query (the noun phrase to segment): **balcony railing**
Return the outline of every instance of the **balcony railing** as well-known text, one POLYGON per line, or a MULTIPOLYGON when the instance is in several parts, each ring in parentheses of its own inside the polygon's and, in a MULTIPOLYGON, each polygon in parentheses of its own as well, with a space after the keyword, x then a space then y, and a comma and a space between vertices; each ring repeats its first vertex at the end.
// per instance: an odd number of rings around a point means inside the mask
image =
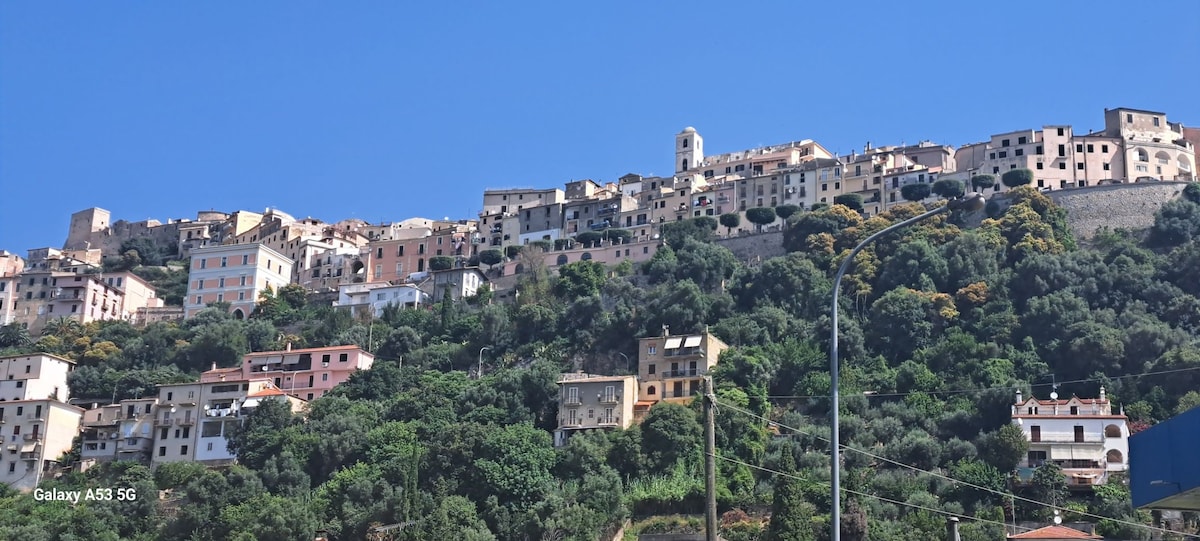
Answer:
POLYGON ((24 434, 24 441, 43 441, 43 434, 35 433, 30 434, 24 434))
POLYGON ((620 416, 613 416, 611 417, 600 417, 597 422, 601 426, 616 426, 620 424, 620 416))
POLYGON ((192 426, 195 424, 195 420, 191 418, 183 418, 179 419, 176 419, 176 424, 179 426, 192 426))
POLYGON ((172 420, 168 418, 169 419, 155 419, 154 424, 155 427, 167 427, 172 425, 172 420))
POLYGON ((1072 435, 1050 434, 1043 434, 1038 438, 1030 438, 1031 443, 1048 443, 1067 444, 1071 443, 1094 444, 1099 444, 1104 442, 1103 436, 1090 436, 1082 438, 1077 438, 1072 435))
POLYGON ((581 400, 577 397, 568 397, 563 400, 563 404, 567 406, 576 406, 581 405, 581 400))
POLYGON ((661 372, 664 379, 669 378, 696 377, 707 374, 707 368, 688 368, 690 369, 669 370, 661 372))
POLYGON ((606 396, 602 396, 598 401, 602 404, 616 404, 620 402, 620 397, 616 395, 610 395, 606 396))

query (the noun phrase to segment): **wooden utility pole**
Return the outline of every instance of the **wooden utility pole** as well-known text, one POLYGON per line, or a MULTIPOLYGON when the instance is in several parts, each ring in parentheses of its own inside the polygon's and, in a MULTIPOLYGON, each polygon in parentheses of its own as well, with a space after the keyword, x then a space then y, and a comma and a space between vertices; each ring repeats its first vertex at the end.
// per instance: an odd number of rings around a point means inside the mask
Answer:
POLYGON ((711 377, 705 376, 703 384, 704 395, 705 431, 705 447, 706 501, 705 511, 706 519, 706 541, 718 541, 718 536, 716 496, 715 433, 715 393, 711 377))

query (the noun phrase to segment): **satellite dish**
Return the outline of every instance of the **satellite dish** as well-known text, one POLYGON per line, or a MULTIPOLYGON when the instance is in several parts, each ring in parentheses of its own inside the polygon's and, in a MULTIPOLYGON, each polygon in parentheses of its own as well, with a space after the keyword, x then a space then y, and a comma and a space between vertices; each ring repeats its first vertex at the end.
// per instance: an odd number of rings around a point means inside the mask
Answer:
POLYGON ((1018 418, 1017 420, 1017 424, 1019 425, 1023 425, 1023 420, 1022 418, 1018 418))
POLYGON ((1058 394, 1057 392, 1053 392, 1050 394, 1050 398, 1053 400, 1057 400, 1059 395, 1058 394))
POLYGON ((1054 513, 1053 522, 1057 525, 1061 524, 1063 520, 1058 510, 1055 510, 1054 513))

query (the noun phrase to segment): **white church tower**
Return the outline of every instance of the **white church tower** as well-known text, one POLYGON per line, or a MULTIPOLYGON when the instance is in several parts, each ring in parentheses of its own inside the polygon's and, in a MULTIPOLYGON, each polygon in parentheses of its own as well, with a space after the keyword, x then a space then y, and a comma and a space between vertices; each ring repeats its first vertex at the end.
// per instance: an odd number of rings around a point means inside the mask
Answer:
POLYGON ((693 127, 686 127, 683 131, 676 135, 675 153, 676 155, 675 165, 677 174, 685 172, 689 170, 700 166, 704 159, 703 146, 703 139, 696 131, 693 127))

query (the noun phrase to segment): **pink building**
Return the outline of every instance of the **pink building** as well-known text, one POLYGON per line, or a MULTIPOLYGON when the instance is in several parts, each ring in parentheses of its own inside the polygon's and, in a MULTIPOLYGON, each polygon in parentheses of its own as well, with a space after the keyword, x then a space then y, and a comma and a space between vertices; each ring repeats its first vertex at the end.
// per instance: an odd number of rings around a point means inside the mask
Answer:
POLYGON ((247 317, 253 312, 260 293, 270 288, 276 291, 291 282, 293 260, 262 244, 233 244, 193 249, 189 274, 188 292, 184 300, 185 317, 191 317, 211 303, 223 302, 229 303, 232 314, 239 319, 247 317))
POLYGON ((309 401, 322 396, 337 385, 346 381, 354 371, 371 369, 374 359, 373 355, 355 346, 340 346, 251 353, 244 356, 241 367, 212 370, 202 373, 200 382, 204 383, 228 380, 272 379, 275 387, 293 397, 309 401))

